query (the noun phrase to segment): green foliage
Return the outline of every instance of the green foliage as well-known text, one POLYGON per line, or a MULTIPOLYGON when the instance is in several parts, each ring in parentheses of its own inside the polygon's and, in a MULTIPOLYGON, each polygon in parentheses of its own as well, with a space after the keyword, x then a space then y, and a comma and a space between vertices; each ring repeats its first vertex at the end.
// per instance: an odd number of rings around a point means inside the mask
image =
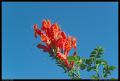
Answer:
POLYGON ((98 46, 91 52, 91 53, 90 57, 97 58, 101 58, 102 54, 103 56, 104 49, 102 47, 98 46))
POLYGON ((91 78, 93 79, 97 79, 99 78, 95 75, 92 75, 91 78))
POLYGON ((109 66, 109 70, 113 70, 117 68, 114 66, 109 66))
POLYGON ((58 66, 62 68, 63 68, 64 72, 64 73, 68 72, 68 69, 65 65, 64 67, 63 61, 57 58, 56 57, 56 62, 57 66, 58 66))
POLYGON ((74 79, 74 69, 73 68, 68 72, 68 76, 72 78, 70 79, 74 79))
POLYGON ((81 59, 80 58, 79 56, 69 56, 67 57, 68 61, 72 61, 77 62, 81 59))
POLYGON ((68 71, 66 67, 64 65, 58 64, 58 66, 62 67, 64 69, 64 73, 66 73, 68 71))
MULTIPOLYGON (((102 58, 104 50, 102 47, 96 47, 91 53, 90 57, 88 58, 82 58, 78 56, 70 56, 67 58, 69 62, 73 62, 74 60, 75 64, 74 67, 79 67, 81 71, 82 70, 86 70, 85 69, 89 72, 90 71, 95 71, 96 73, 96 75, 92 75, 91 78, 94 79, 107 78, 110 74, 111 76, 111 71, 112 71, 117 68, 114 66, 109 66, 107 62, 107 61, 102 58), (103 71, 100 71, 99 70, 99 66, 103 66, 103 71), (102 72, 100 73, 98 72, 102 72), (99 75, 101 74, 101 76, 99 75)), ((76 78, 72 76, 75 76, 75 72, 77 72, 73 69, 68 72, 70 73, 68 73, 71 78, 76 78)))
POLYGON ((101 60, 101 64, 105 66, 106 65, 108 64, 106 60, 102 59, 101 60))
MULTIPOLYGON (((58 50, 56 49, 60 48, 60 49, 59 53, 60 51, 63 55, 67 49, 67 53, 68 52, 71 50, 68 51, 68 50, 65 45, 65 49, 64 46, 67 42, 68 44, 67 48, 68 47, 69 49, 69 46, 74 47, 73 44, 73 43, 76 44, 76 38, 72 37, 71 38, 70 36, 70 41, 68 40, 69 38, 66 38, 67 37, 69 36, 64 37, 61 33, 60 37, 61 36, 64 38, 62 38, 63 40, 65 38, 65 42, 64 40, 60 43, 60 45, 55 43, 57 43, 56 41, 58 41, 59 41, 58 43, 60 42, 59 40, 59 37, 57 37, 58 39, 55 38, 55 40, 56 40, 55 42, 53 38, 53 40, 50 40, 50 43, 51 44, 48 45, 47 46, 44 40, 44 44, 38 44, 37 47, 41 49, 43 49, 44 52, 48 52, 51 58, 55 60, 57 65, 58 66, 62 68, 63 68, 64 72, 69 74, 67 75, 70 76, 71 79, 81 79, 80 74, 80 70, 87 70, 88 72, 91 71, 95 71, 96 74, 91 76, 92 79, 94 79, 107 78, 110 74, 111 76, 111 71, 115 70, 117 68, 114 66, 109 66, 109 65, 106 60, 104 60, 102 56, 103 56, 104 50, 102 47, 98 46, 92 51, 89 58, 81 58, 79 55, 78 57, 76 51, 73 53, 77 55, 76 56, 63 56, 63 58, 61 54, 61 57, 57 57, 57 54, 58 50), (101 66, 103 66, 102 69, 102 71, 99 70, 100 65, 101 66), (61 48, 61 44, 61 43, 65 43, 63 44, 63 48, 61 48), (49 46, 50 45, 50 50, 49 48, 48 50, 49 46), (101 74, 102 76, 99 75, 101 74), (67 57, 67 59, 65 58, 67 57), (69 44, 70 43, 70 46, 69 44), (69 65, 70 64, 72 65, 69 65)), ((38 28, 37 30, 36 25, 33 25, 36 27, 34 28, 36 35, 35 33, 35 38, 37 33, 38 34, 40 35, 37 31, 36 33, 36 29, 38 32, 38 28)), ((115 80, 115 78, 110 78, 113 80, 115 80)), ((48 21, 48 20, 46 21, 50 24, 48 21)), ((59 31, 61 32, 62 32, 63 31, 59 31)), ((46 33, 46 30, 45 31, 46 33)))
MULTIPOLYGON (((51 58, 56 60, 56 64, 60 67, 63 68, 65 73, 69 72, 68 73, 68 76, 72 79, 81 79, 80 76, 79 69, 81 70, 85 70, 85 68, 88 72, 93 71, 97 72, 96 73, 96 75, 92 75, 91 78, 94 79, 107 78, 110 74, 111 76, 111 71, 115 70, 117 68, 114 66, 109 66, 107 62, 107 61, 102 58, 104 50, 102 47, 96 47, 91 53, 89 58, 85 58, 78 56, 68 56, 67 58, 69 62, 73 62, 75 63, 73 69, 72 67, 69 71, 68 69, 65 65, 64 67, 63 61, 56 57, 56 52, 57 52, 55 48, 52 49, 54 50, 51 50, 53 54, 50 54, 50 57, 53 57, 51 58), (99 70, 99 66, 103 66, 103 67, 102 71, 100 71, 99 70), (100 72, 102 73, 98 73, 100 72), (101 76, 99 75, 101 74, 101 76)), ((110 78, 113 79, 114 81, 114 78, 110 78)))
POLYGON ((111 71, 112 71, 117 68, 114 66, 104 65, 103 71, 103 75, 105 79, 106 78, 110 75, 111 75, 111 71))
POLYGON ((92 59, 86 59, 85 63, 89 65, 93 64, 92 63, 92 59))
POLYGON ((83 70, 87 67, 86 66, 85 64, 81 64, 80 67, 81 70, 83 70))
POLYGON ((117 80, 119 79, 113 78, 110 79, 113 80, 117 80))
POLYGON ((91 66, 87 66, 87 70, 88 72, 93 68, 91 66))
POLYGON ((75 60, 74 56, 70 56, 66 58, 69 60, 67 61, 75 61, 75 60))
POLYGON ((96 73, 96 75, 92 75, 91 79, 92 78, 93 79, 106 78, 110 75, 111 75, 111 71, 112 71, 117 68, 114 66, 109 66, 107 62, 107 61, 102 58, 104 51, 105 50, 101 47, 99 46, 95 48, 91 53, 90 58, 86 59, 85 64, 88 72, 91 71, 95 71, 96 73), (104 72, 100 71, 101 72, 103 73, 100 73, 99 72, 99 67, 101 64, 103 67, 103 71, 104 72), (103 77, 100 77, 100 74, 102 74, 103 77))

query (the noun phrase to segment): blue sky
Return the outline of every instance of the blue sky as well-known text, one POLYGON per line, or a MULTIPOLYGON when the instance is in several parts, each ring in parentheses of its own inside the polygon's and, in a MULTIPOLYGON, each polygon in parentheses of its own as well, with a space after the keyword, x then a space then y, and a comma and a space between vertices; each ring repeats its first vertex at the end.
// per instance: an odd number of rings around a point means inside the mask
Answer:
MULTIPOLYGON (((2 78, 5 79, 54 79, 68 79, 69 77, 64 72, 62 68, 58 67, 55 63, 55 61, 50 58, 47 53, 41 52, 43 51, 39 49, 35 46, 40 42, 40 38, 35 39, 34 37, 33 26, 35 23, 39 25, 40 28, 41 24, 41 23, 43 19, 50 19, 53 23, 57 22, 63 31, 65 31, 67 34, 75 36, 77 39, 77 43, 78 51, 79 55, 85 57, 89 57, 90 53, 96 46, 100 46, 104 47, 105 50, 104 57, 108 62, 111 65, 118 66, 118 3, 116 2, 2 2, 2 78)), ((90 78, 90 76, 92 72, 81 71, 81 76, 84 78, 90 78)), ((109 77, 113 77, 118 78, 118 67, 117 70, 113 71, 111 76, 109 77)))

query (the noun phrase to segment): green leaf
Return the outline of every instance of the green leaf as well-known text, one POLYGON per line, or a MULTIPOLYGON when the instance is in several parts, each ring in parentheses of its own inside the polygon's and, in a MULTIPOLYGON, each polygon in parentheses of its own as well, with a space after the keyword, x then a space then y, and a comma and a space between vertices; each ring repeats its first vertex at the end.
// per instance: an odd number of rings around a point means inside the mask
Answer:
POLYGON ((81 64, 80 67, 81 70, 83 70, 87 67, 86 66, 85 64, 81 64))
POLYGON ((102 55, 104 50, 102 47, 98 46, 97 46, 91 54, 90 58, 91 57, 101 58, 102 55))
MULTIPOLYGON (((107 78, 108 75, 111 75, 110 69, 108 65, 106 65, 105 67, 104 65, 103 71, 105 79, 106 78, 107 78)), ((112 67, 111 68, 112 70, 112 67)))
POLYGON ((57 59, 56 58, 57 64, 56 62, 57 66, 58 66, 63 68, 66 73, 67 71, 67 67, 63 65, 61 60, 57 59))
POLYGON ((90 57, 96 57, 96 55, 95 54, 91 54, 90 57))
POLYGON ((82 58, 84 57, 80 58, 80 61, 81 59, 83 63, 84 62, 86 61, 86 58, 82 58))
POLYGON ((57 65, 61 67, 64 69, 65 73, 67 72, 67 68, 63 65, 59 64, 57 65))
POLYGON ((106 61, 102 59, 101 60, 101 65, 102 63, 105 67, 107 65, 107 61, 106 61))
POLYGON ((56 53, 57 51, 54 47, 52 50, 52 52, 56 57, 56 53))
POLYGON ((89 65, 87 68, 88 73, 91 69, 92 69, 89 65))
POLYGON ((90 53, 94 55, 97 54, 97 51, 95 50, 90 53))
POLYGON ((99 54, 95 57, 97 58, 101 58, 101 54, 99 54))
POLYGON ((91 69, 96 70, 96 66, 92 66, 91 69))
POLYGON ((53 55, 51 54, 49 54, 49 57, 53 57, 53 55))
POLYGON ((113 80, 117 80, 119 79, 113 78, 110 79, 113 80))
POLYGON ((70 56, 66 58, 69 60, 67 61, 74 61, 76 63, 80 60, 80 56, 70 56))
POLYGON ((80 62, 76 62, 76 65, 79 66, 82 64, 80 62))
POLYGON ((94 57, 90 57, 90 58, 92 62, 96 60, 95 59, 94 57))
POLYGON ((63 67, 64 71, 65 74, 67 72, 67 68, 65 67, 63 67))
POLYGON ((86 64, 91 65, 92 63, 92 59, 86 59, 86 64))
POLYGON ((51 60, 54 60, 56 58, 53 56, 52 55, 51 60))
POLYGON ((113 70, 117 68, 114 66, 109 66, 109 70, 113 70))
POLYGON ((60 64, 57 64, 57 66, 64 67, 60 64))
POLYGON ((104 52, 104 48, 100 47, 99 50, 99 52, 103 53, 104 52))
POLYGON ((106 78, 110 75, 111 75, 111 72, 110 71, 106 71, 104 75, 105 79, 106 78))
POLYGON ((96 60, 96 64, 101 64, 101 60, 96 60))
POLYGON ((106 70, 107 71, 109 66, 107 65, 108 64, 104 65, 104 70, 106 70))
POLYGON ((97 46, 94 50, 99 51, 100 47, 101 46, 97 46))
POLYGON ((106 74, 111 75, 111 72, 109 71, 106 72, 108 73, 106 74))
POLYGON ((103 73, 107 73, 109 70, 108 69, 108 65, 105 65, 103 68, 103 73))
POLYGON ((108 75, 105 73, 104 76, 106 79, 108 75))
POLYGON ((94 79, 98 79, 98 77, 94 75, 92 75, 91 78, 94 79))
POLYGON ((90 57, 96 57, 97 53, 96 49, 95 51, 94 49, 91 53, 90 57))
POLYGON ((71 76, 69 77, 74 78, 74 69, 72 69, 68 72, 68 76, 71 76))
POLYGON ((70 56, 66 58, 69 60, 67 61, 75 61, 75 60, 74 56, 70 56))
POLYGON ((75 60, 78 61, 80 60, 80 56, 75 56, 75 60))

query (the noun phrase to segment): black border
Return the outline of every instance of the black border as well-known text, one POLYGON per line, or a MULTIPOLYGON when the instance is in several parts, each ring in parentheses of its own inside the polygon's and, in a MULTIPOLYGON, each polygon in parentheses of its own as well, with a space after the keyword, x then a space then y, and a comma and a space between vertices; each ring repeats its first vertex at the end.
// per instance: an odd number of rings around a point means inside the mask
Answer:
MULTIPOLYGON (((102 1, 103 0, 99 1, 101 0, 94 1, 96 0, 88 1, 90 0, 85 0, 81 1, 83 0, 79 1, 75 0, 71 1, 65 1, 67 0, 61 1, 56 1, 52 0, 52 1, 47 0, 39 1, 35 0, 33 1, 29 1, 23 0, 25 1, 15 0, 17 1, 13 0, 9 1, 11 0, 2 0, 2 1, 0 4, 1 4, 0 9, 1 7, 1 23, 0 21, 1 25, 1 80, 5 81, 9 81, 10 80, 10 81, 17 80, 70 80, 72 79, 2 79, 2 2, 114 2, 118 2, 118 72, 119 70, 119 11, 120 7, 119 9, 120 5, 119 7, 119 1, 117 0, 108 0, 110 1, 106 0, 102 1)), ((87 79, 82 79, 80 80, 86 80, 95 81, 97 80, 87 79)), ((102 79, 101 80, 105 81, 109 81, 109 79, 104 79, 106 80, 102 79)), ((119 81, 119 71, 118 73, 118 79, 119 81)), ((113 80, 113 81, 117 81, 118 80, 113 80)))

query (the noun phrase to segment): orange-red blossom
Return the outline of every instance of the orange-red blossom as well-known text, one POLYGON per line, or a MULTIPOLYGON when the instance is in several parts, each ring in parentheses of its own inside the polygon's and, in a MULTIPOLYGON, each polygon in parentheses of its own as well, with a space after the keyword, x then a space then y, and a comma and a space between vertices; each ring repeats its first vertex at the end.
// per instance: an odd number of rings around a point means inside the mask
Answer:
MULTIPOLYGON (((76 38, 72 37, 74 36, 69 36, 67 37, 65 33, 65 32, 62 31, 59 27, 57 23, 51 24, 50 20, 43 20, 42 23, 42 27, 39 29, 37 24, 34 25, 34 34, 36 38, 38 34, 39 35, 41 39, 41 41, 45 43, 47 45, 45 46, 44 46, 40 44, 37 46, 40 48, 44 50, 44 51, 48 51, 49 53, 50 48, 52 51, 54 45, 54 49, 58 50, 57 51, 56 53, 56 57, 57 57, 63 61, 65 63, 63 64, 70 68, 73 67, 74 63, 75 62, 68 62, 67 57, 69 56, 69 52, 72 48, 76 49, 76 38)), ((75 57, 75 54, 74 55, 75 57)))

